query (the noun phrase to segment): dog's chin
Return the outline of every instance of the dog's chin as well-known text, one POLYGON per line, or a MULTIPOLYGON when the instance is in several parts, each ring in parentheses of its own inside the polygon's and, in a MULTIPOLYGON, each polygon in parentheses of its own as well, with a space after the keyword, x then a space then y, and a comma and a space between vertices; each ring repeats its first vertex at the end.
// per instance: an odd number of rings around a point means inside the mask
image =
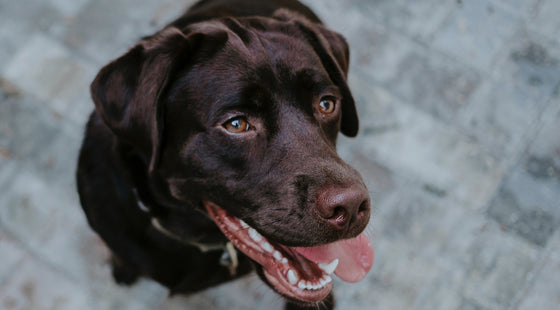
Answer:
POLYGON ((255 270, 260 279, 279 294, 281 295, 292 303, 297 304, 301 306, 307 307, 311 307, 319 309, 317 306, 326 301, 328 296, 332 290, 333 286, 331 282, 329 289, 324 289, 321 293, 326 293, 325 297, 322 297, 314 301, 309 301, 309 299, 304 300, 299 297, 300 294, 289 294, 283 293, 283 291, 278 289, 269 279, 272 278, 266 274, 263 266, 255 262, 255 270))
MULTIPOLYGON (((231 215, 219 206, 210 202, 206 202, 205 206, 210 216, 227 238, 242 252, 258 264, 257 271, 266 283, 280 294, 291 300, 303 303, 316 303, 325 299, 331 291, 333 286, 332 279, 332 274, 337 267, 339 259, 324 253, 330 245, 324 245, 322 249, 316 248, 298 248, 285 246, 262 236, 253 228, 241 220, 231 215)), ((352 276, 346 281, 355 282, 361 280, 370 269, 373 262, 373 250, 368 238, 364 236, 367 241, 360 237, 356 238, 360 245, 355 247, 366 248, 359 253, 357 258, 349 258, 357 267, 353 266, 354 272, 346 271, 352 276)), ((350 269, 341 265, 342 269, 350 269)))

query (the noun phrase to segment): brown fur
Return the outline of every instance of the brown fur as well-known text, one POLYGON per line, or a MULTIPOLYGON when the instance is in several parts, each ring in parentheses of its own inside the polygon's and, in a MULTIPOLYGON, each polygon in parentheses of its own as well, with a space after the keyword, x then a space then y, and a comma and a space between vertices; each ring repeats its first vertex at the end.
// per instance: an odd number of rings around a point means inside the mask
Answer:
MULTIPOLYGON (((336 152, 336 138, 339 131, 349 136, 357 135, 358 123, 354 102, 346 81, 349 55, 347 44, 342 36, 325 28, 310 10, 298 2, 290 0, 263 1, 205 0, 196 4, 183 16, 159 32, 142 40, 128 52, 102 68, 90 88, 96 109, 90 117, 80 155, 77 176, 81 203, 91 226, 105 241, 113 253, 113 273, 117 282, 132 283, 139 276, 150 277, 168 287, 172 293, 190 293, 234 279, 226 267, 219 265, 221 251, 202 252, 189 243, 223 243, 227 240, 202 208, 203 201, 211 201, 259 230, 265 237, 288 246, 312 246, 356 236, 364 229, 369 217, 369 200, 367 191, 358 173, 339 158, 336 152), (255 129, 242 135, 231 135, 221 125, 236 114, 245 116, 255 129), (327 217, 332 212, 328 195, 332 191, 349 198, 342 204, 344 221, 335 223, 327 217), (316 108, 324 93, 338 97, 336 114, 323 116, 316 108), (181 238, 171 238, 152 226, 151 218, 156 218, 168 231, 181 238), (139 209, 139 200, 149 208, 148 213, 139 209)), ((237 277, 259 268, 241 253, 237 277)), ((290 304, 291 309, 305 309, 304 305, 290 304)), ((332 308, 332 297, 323 307, 332 308)))

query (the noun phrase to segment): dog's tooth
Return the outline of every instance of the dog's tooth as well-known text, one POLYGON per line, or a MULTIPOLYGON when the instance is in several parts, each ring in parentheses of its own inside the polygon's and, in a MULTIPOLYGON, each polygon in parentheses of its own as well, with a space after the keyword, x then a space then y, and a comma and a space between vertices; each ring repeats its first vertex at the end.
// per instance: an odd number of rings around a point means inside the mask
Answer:
POLYGON ((328 264, 318 264, 318 265, 326 274, 331 275, 335 270, 339 262, 339 259, 337 258, 330 263, 328 264))
POLYGON ((288 260, 284 257, 282 257, 281 261, 283 264, 287 264, 288 262, 288 260))
POLYGON ((279 260, 283 259, 283 257, 281 253, 279 251, 275 250, 273 254, 273 256, 276 260, 281 261, 279 260))
POLYGON ((266 252, 272 252, 274 250, 270 243, 269 243, 265 241, 265 242, 262 243, 261 246, 266 252))
POLYGON ((287 277, 290 284, 294 285, 298 282, 299 278, 297 274, 294 270, 290 269, 289 271, 288 269, 287 277))
POLYGON ((251 239, 252 239, 257 242, 258 242, 262 240, 262 236, 254 229, 253 228, 249 228, 248 233, 251 239))
POLYGON ((307 289, 309 290, 313 290, 314 285, 309 281, 307 283, 307 289))
POLYGON ((331 282, 332 282, 332 277, 330 275, 326 275, 326 277, 324 277, 326 283, 324 284, 327 284, 331 282))
POLYGON ((298 282, 298 288, 302 289, 302 290, 306 289, 306 285, 304 280, 302 280, 298 282))
POLYGON ((250 227, 249 226, 247 223, 240 219, 240 221, 239 219, 241 227, 245 229, 250 227))

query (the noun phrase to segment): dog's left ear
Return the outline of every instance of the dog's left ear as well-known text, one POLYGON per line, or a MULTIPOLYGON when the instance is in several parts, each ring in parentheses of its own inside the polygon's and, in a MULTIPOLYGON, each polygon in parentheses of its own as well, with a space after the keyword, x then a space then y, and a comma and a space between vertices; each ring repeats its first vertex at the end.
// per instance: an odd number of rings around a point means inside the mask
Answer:
POLYGON ((298 13, 283 9, 274 12, 274 17, 280 20, 293 22, 299 29, 316 52, 327 71, 331 79, 339 88, 342 94, 342 110, 341 131, 345 136, 354 137, 358 134, 359 124, 355 102, 348 86, 347 81, 347 77, 349 66, 349 47, 343 36, 331 30, 320 24, 314 23, 298 13))
POLYGON ((308 28, 306 35, 311 40, 315 50, 320 57, 323 64, 327 70, 332 81, 338 86, 342 93, 342 110, 341 131, 345 136, 354 137, 358 134, 359 124, 355 103, 347 82, 347 78, 349 66, 349 48, 347 43, 343 36, 320 25, 315 25, 316 30, 312 28, 308 28))
POLYGON ((332 31, 321 25, 318 28, 321 35, 325 38, 327 42, 331 52, 340 68, 343 72, 346 78, 348 73, 349 67, 349 58, 350 56, 349 47, 344 37, 338 33, 332 31))

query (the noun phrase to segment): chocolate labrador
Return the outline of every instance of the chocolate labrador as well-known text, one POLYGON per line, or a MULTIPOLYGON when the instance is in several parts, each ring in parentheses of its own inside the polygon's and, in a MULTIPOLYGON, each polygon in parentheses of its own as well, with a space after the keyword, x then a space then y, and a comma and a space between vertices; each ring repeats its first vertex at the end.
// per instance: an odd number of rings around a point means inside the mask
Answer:
POLYGON ((131 284, 140 276, 149 277, 169 288, 171 294, 195 292, 237 278, 255 270, 265 283, 288 300, 287 309, 333 309, 332 274, 350 283, 363 279, 373 263, 373 248, 363 232, 370 218, 370 198, 359 173, 339 158, 335 149, 338 132, 354 137, 358 131, 358 120, 354 101, 346 81, 349 58, 348 46, 341 35, 326 28, 307 7, 295 0, 204 0, 197 3, 182 16, 155 34, 141 40, 125 54, 103 67, 91 85, 91 93, 95 106, 88 123, 79 159, 77 177, 80 200, 90 225, 111 249, 113 276, 118 283, 131 284))

